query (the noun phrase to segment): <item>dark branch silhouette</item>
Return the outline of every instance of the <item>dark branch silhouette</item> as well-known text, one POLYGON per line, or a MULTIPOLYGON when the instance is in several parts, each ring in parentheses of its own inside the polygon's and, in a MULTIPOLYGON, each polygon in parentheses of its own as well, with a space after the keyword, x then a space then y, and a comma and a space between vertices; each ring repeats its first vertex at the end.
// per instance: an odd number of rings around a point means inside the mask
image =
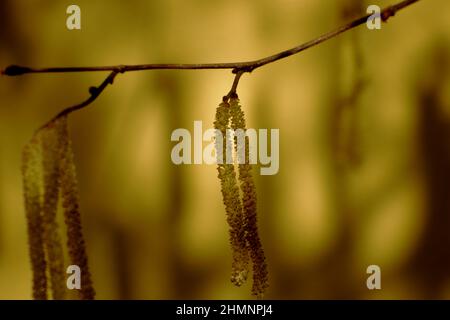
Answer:
MULTIPOLYGON (((118 73, 123 73, 133 71, 138 71, 164 69, 189 70, 208 69, 231 69, 234 74, 236 74, 231 91, 223 98, 228 98, 235 94, 240 78, 244 73, 252 71, 263 66, 302 52, 363 24, 367 21, 370 15, 365 15, 342 26, 330 32, 324 34, 312 40, 287 50, 256 60, 244 62, 216 63, 194 64, 153 64, 131 65, 104 66, 84 67, 63 67, 41 68, 32 68, 24 66, 12 65, 1 71, 2 75, 13 76, 35 73, 59 73, 82 72, 89 72, 110 71, 110 74, 99 87, 91 87, 89 91, 91 95, 87 100, 79 104, 65 109, 44 125, 45 126, 57 119, 74 111, 84 108, 90 104, 101 94, 108 84, 112 84, 115 77, 118 73)), ((419 1, 420 0, 405 0, 394 5, 386 7, 381 11, 380 16, 383 22, 385 22, 399 11, 419 1)))
POLYGON ((96 87, 90 87, 89 89, 90 97, 86 100, 81 103, 67 108, 60 112, 50 120, 38 129, 38 131, 44 127, 47 126, 55 121, 60 118, 80 109, 84 108, 90 104, 97 99, 97 98, 109 84, 113 84, 114 79, 118 73, 117 71, 112 71, 105 80, 104 80, 100 86, 96 87))
MULTIPOLYGON (((113 71, 119 73, 123 73, 133 71, 137 71, 163 69, 176 69, 180 70, 205 69, 232 69, 233 73, 244 72, 250 72, 265 65, 299 53, 337 36, 342 33, 361 25, 366 22, 370 15, 365 15, 347 24, 307 42, 290 49, 257 60, 244 62, 216 63, 192 64, 153 64, 131 65, 104 66, 86 67, 60 67, 36 69, 22 66, 12 65, 3 70, 2 74, 10 76, 14 76, 32 73, 55 73, 78 72, 113 71)), ((387 7, 381 11, 380 15, 382 20, 385 22, 399 11, 420 0, 405 0, 397 4, 387 7)))

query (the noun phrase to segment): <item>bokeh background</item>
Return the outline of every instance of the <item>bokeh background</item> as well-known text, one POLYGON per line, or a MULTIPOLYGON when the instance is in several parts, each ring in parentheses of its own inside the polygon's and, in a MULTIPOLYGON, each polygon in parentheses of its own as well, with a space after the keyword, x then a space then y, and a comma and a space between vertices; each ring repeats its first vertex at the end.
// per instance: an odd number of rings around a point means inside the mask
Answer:
MULTIPOLYGON (((274 176, 257 176, 260 233, 269 265, 270 287, 265 298, 277 299, 348 298, 379 299, 450 298, 450 88, 450 2, 446 0, 424 0, 399 13, 379 30, 371 31, 362 26, 303 53, 266 66, 242 77, 238 91, 251 128, 280 128, 280 172, 274 176), (382 269, 382 290, 368 291, 366 268, 374 263, 382 269)), ((231 259, 225 215, 215 165, 174 166, 170 159, 170 133, 178 127, 192 130, 194 119, 212 125, 216 107, 234 79, 230 71, 196 71, 149 71, 120 75, 92 106, 69 117, 80 186, 82 217, 97 297, 103 299, 250 299, 250 285, 236 289, 229 281, 231 259)), ((0 0, 0 68, 15 64, 38 67, 55 66, 78 66, 178 62, 226 62, 251 60, 287 49, 337 27, 345 21, 361 15, 369 4, 388 5, 393 1, 238 0, 90 1, 50 1, 0 0), (66 30, 66 8, 73 2, 81 7, 82 31, 66 30)), ((31 279, 21 178, 21 150, 36 128, 64 108, 86 99, 88 86, 98 85, 106 75, 100 73, 0 76, 0 299, 31 299, 31 279)))

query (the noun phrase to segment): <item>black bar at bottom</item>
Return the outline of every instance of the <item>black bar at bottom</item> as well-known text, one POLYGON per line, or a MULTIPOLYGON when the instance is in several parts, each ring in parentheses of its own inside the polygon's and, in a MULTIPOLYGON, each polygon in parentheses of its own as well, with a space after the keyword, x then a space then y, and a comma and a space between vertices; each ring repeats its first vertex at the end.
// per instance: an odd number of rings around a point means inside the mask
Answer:
POLYGON ((348 300, 342 301, 329 300, 325 301, 309 300, 304 301, 258 300, 162 300, 117 301, 0 301, 1 314, 7 319, 9 314, 19 319, 28 314, 34 317, 38 316, 46 319, 54 317, 61 320, 72 319, 88 320, 94 317, 100 319, 108 319, 110 314, 114 319, 251 319, 313 319, 330 315, 334 318, 340 316, 354 316, 359 319, 374 318, 383 319, 387 317, 399 316, 403 319, 409 315, 422 316, 427 319, 435 318, 431 314, 447 315, 450 305, 450 301, 372 301, 364 300, 352 301, 348 300))

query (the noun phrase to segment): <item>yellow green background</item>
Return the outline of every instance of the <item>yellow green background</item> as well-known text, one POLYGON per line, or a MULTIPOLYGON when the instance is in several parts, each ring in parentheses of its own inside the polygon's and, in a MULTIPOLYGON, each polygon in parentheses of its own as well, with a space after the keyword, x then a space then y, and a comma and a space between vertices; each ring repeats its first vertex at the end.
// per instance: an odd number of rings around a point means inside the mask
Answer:
MULTIPOLYGON (((274 176, 257 176, 260 232, 269 267, 270 286, 266 299, 353 298, 373 299, 450 298, 450 235, 450 155, 450 2, 446 0, 423 0, 400 12, 379 30, 370 31, 363 26, 295 56, 273 63, 242 77, 238 91, 250 128, 280 128, 280 172, 274 176), (362 79, 365 84, 350 112, 337 117, 340 101, 351 94, 355 79, 362 79), (369 291, 366 286, 366 268, 373 263, 382 269, 382 290, 369 291), (354 43, 361 47, 361 64, 355 64, 354 43)), ((120 76, 90 107, 69 117, 81 194, 81 210, 94 285, 99 299, 250 299, 250 285, 235 289, 229 280, 231 260, 226 221, 215 166, 206 165, 176 166, 170 160, 170 133, 177 128, 193 129, 194 119, 212 127, 215 109, 232 85, 233 75, 227 70, 168 71, 131 72, 120 76)), ((314 0, 116 1, 49 1, 1 0, 0 5, 0 69, 12 63, 34 67, 167 63, 228 62, 252 60, 292 47, 328 31, 365 12, 367 4, 389 5, 392 1, 314 0), (82 31, 66 30, 66 7, 74 2, 81 7, 82 31)), ((20 77, 0 76, 0 299, 31 299, 31 277, 21 179, 21 150, 36 129, 59 111, 87 98, 89 86, 100 84, 106 74, 98 73, 24 75, 20 77)))

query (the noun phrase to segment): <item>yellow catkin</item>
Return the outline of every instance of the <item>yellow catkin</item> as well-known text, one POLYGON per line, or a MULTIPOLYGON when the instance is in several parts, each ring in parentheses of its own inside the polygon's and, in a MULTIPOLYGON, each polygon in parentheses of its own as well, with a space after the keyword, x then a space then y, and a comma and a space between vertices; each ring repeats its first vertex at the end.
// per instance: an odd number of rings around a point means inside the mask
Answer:
POLYGON ((82 232, 81 219, 79 209, 78 185, 75 168, 71 143, 68 132, 66 116, 61 119, 64 121, 61 136, 62 141, 60 151, 60 182, 64 213, 64 217, 67 228, 67 237, 69 254, 72 264, 79 266, 81 270, 81 288, 79 292, 81 299, 86 299, 90 300, 95 298, 95 291, 93 287, 91 277, 88 266, 88 261, 85 243, 82 232))
POLYGON ((26 213, 28 234, 29 252, 31 262, 33 281, 33 299, 40 300, 48 299, 47 286, 46 263, 43 238, 44 230, 41 214, 41 177, 42 173, 41 158, 41 148, 39 138, 34 136, 30 142, 24 148, 22 156, 22 166, 23 184, 25 208, 26 213))
POLYGON ((229 225, 229 234, 233 257, 231 281, 237 286, 241 286, 246 281, 248 272, 248 250, 246 244, 242 206, 233 162, 227 165, 226 161, 227 129, 228 129, 230 116, 228 103, 224 101, 219 106, 216 111, 214 126, 216 130, 220 131, 221 135, 216 135, 216 151, 218 162, 218 174, 221 184, 221 190, 227 216, 227 221, 229 225), (223 163, 219 163, 222 158, 223 163), (219 138, 222 140, 220 144, 219 138))
MULTIPOLYGON (((253 265, 253 279, 252 294, 261 299, 268 286, 268 274, 264 251, 259 237, 257 223, 257 201, 255 184, 252 175, 252 168, 249 162, 249 142, 248 137, 245 137, 245 146, 237 146, 237 141, 235 138, 235 143, 236 153, 239 154, 241 148, 245 148, 245 163, 239 163, 239 174, 240 186, 243 198, 242 200, 244 221, 246 232, 246 239, 249 249, 253 265)), ((240 129, 245 130, 246 126, 244 114, 239 103, 238 95, 233 95, 230 100, 231 127, 234 130, 240 129)))
POLYGON ((43 186, 44 187, 42 209, 42 216, 44 228, 44 240, 47 257, 47 262, 50 279, 52 295, 53 299, 61 300, 65 298, 66 294, 66 275, 64 271, 64 256, 62 243, 56 218, 59 195, 59 150, 61 146, 61 136, 65 120, 59 119, 48 125, 40 131, 42 150, 43 186))

